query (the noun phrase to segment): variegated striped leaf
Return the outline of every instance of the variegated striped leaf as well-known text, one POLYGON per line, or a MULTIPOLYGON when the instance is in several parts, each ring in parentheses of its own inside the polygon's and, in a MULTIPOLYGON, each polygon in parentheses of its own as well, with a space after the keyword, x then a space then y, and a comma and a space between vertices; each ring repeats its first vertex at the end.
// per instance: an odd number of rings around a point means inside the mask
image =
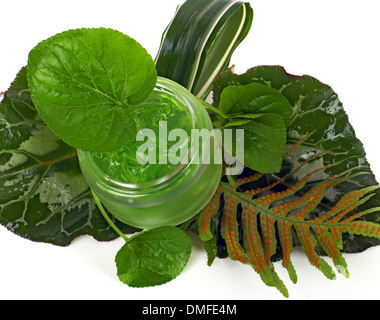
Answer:
POLYGON ((237 47, 249 32, 253 18, 253 11, 249 4, 235 0, 188 0, 178 8, 173 19, 164 32, 159 50, 155 61, 158 75, 171 79, 182 85, 199 98, 206 98, 211 89, 212 83, 218 74, 227 68, 232 54, 237 47))

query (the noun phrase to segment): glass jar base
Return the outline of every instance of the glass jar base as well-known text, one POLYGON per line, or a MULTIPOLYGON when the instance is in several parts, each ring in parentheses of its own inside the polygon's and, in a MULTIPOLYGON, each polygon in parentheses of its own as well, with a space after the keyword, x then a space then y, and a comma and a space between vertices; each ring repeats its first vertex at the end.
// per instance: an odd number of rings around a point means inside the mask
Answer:
POLYGON ((95 191, 105 208, 117 219, 124 223, 134 227, 144 229, 168 225, 176 226, 185 222, 194 217, 203 209, 213 196, 220 182, 222 169, 222 165, 209 165, 205 174, 202 178, 195 183, 184 193, 174 197, 169 201, 162 204, 153 205, 148 202, 137 207, 132 205, 128 205, 110 200, 109 197, 102 197, 102 194, 95 191))

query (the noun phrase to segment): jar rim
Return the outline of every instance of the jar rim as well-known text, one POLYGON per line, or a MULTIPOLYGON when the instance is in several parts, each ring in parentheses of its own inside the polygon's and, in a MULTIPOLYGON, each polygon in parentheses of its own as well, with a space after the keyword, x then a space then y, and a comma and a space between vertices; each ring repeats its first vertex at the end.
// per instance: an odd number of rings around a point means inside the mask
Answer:
MULTIPOLYGON (((135 192, 138 190, 147 190, 153 187, 156 188, 161 188, 176 181, 181 176, 181 173, 188 171, 190 166, 193 162, 193 159, 199 154, 199 149, 194 151, 195 137, 191 137, 191 142, 186 154, 183 158, 173 170, 161 177, 153 180, 139 183, 129 183, 116 180, 111 178, 103 173, 103 171, 92 161, 91 152, 85 152, 78 149, 78 154, 80 161, 90 161, 92 166, 92 170, 95 170, 95 176, 102 176, 101 182, 109 188, 114 188, 118 190, 121 188, 125 191, 135 192), (186 163, 182 163, 183 159, 188 159, 186 163)), ((169 79, 159 76, 158 75, 155 90, 160 89, 175 95, 184 107, 186 107, 192 120, 192 129, 196 129, 196 125, 200 119, 193 107, 193 104, 197 104, 203 107, 200 101, 181 85, 169 79)))

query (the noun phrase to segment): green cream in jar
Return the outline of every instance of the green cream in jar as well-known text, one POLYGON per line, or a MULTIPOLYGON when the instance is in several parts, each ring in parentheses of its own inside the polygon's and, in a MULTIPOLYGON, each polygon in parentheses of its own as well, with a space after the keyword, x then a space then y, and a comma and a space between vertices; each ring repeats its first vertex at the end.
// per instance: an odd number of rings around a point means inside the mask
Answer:
POLYGON ((147 228, 165 225, 178 225, 195 216, 199 211, 203 209, 214 193, 219 183, 221 176, 222 165, 213 163, 213 145, 202 139, 195 140, 191 132, 205 129, 211 131, 213 127, 208 114, 200 101, 179 84, 167 79, 158 77, 155 89, 145 102, 136 106, 129 106, 131 116, 136 120, 137 130, 147 130, 157 139, 150 144, 155 148, 150 151, 154 156, 154 161, 143 161, 143 154, 137 152, 147 143, 147 139, 140 141, 134 140, 118 150, 106 153, 78 152, 81 169, 87 182, 109 212, 122 222, 140 228, 147 228), (188 138, 186 144, 180 140, 172 141, 162 134, 171 132, 179 128, 188 138), (181 146, 188 150, 182 159, 183 154, 178 151, 175 155, 176 162, 167 153, 173 148, 177 149, 181 146), (202 154, 210 153, 210 161, 202 163, 202 154))

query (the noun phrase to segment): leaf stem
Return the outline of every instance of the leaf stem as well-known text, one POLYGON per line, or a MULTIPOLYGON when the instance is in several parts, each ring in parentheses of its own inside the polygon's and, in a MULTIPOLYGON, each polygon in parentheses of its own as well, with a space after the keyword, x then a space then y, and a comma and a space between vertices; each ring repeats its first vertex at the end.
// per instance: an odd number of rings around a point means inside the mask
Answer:
POLYGON ((223 114, 220 110, 203 100, 199 98, 198 99, 208 111, 212 112, 226 119, 227 119, 226 115, 223 114))
POLYGON ((123 232, 117 227, 106 212, 100 200, 96 194, 91 190, 92 193, 95 201, 100 211, 105 219, 116 233, 121 237, 127 242, 129 241, 129 238, 125 236, 123 232))

